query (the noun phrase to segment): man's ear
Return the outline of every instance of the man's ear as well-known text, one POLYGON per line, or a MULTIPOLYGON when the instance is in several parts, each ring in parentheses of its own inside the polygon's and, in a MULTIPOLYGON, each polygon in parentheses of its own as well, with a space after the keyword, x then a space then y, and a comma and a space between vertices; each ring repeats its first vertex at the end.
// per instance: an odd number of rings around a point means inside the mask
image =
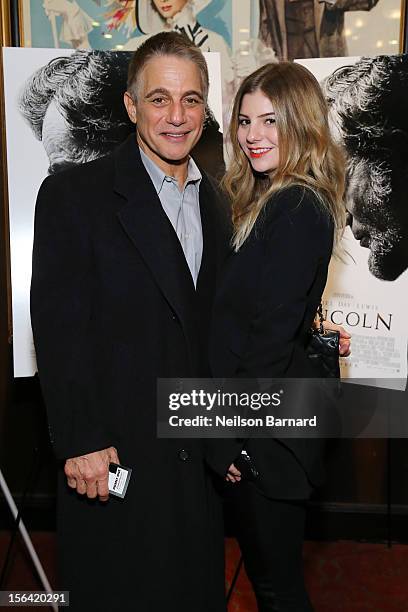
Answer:
POLYGON ((137 122, 137 117, 136 106, 134 101, 131 96, 128 92, 124 92, 124 104, 126 108, 129 118, 133 124, 137 122))

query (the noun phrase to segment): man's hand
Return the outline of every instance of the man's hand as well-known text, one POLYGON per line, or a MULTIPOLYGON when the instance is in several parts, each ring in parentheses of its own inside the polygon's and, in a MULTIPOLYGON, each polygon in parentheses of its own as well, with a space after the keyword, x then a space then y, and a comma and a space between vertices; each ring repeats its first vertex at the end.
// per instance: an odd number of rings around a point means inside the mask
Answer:
POLYGON ((240 482, 241 478, 241 474, 239 470, 236 468, 234 464, 231 464, 229 468, 226 476, 226 480, 233 483, 238 482, 240 482))
POLYGON ((349 356, 351 353, 350 347, 351 343, 351 335, 341 326, 327 321, 323 321, 323 326, 325 330, 338 331, 340 335, 340 339, 339 352, 340 356, 345 357, 349 356))
POLYGON ((76 489, 79 494, 84 495, 86 494, 88 498, 94 499, 98 496, 100 501, 107 501, 109 497, 108 479, 109 475, 109 463, 120 463, 118 457, 117 450, 113 447, 109 448, 66 460, 64 471, 67 478, 67 482, 69 487, 76 489))

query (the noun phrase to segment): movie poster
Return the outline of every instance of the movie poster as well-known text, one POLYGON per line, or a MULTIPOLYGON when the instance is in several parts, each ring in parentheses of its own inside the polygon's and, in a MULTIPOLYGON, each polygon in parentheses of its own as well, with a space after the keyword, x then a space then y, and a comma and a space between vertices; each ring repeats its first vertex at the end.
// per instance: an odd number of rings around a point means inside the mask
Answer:
MULTIPOLYGON (((33 376, 37 370, 30 323, 29 300, 34 212, 37 192, 46 174, 58 172, 68 165, 90 161, 108 153, 134 130, 134 125, 128 120, 123 101, 130 53, 85 50, 55 49, 5 48, 3 55, 9 205, 14 358, 14 376, 19 377, 33 376)), ((210 78, 209 100, 203 135, 194 151, 195 158, 205 170, 212 174, 223 169, 222 108, 219 55, 206 54, 210 78)))
POLYGON ((328 319, 343 326, 352 333, 352 355, 342 361, 342 377, 366 384, 395 389, 405 389, 407 373, 408 303, 408 217, 406 201, 406 181, 408 162, 408 56, 380 56, 372 58, 345 58, 304 60, 300 62, 311 70, 319 80, 329 104, 331 126, 336 139, 344 146, 347 157, 347 179, 346 202, 348 213, 348 226, 342 240, 340 258, 332 258, 323 304, 328 319))

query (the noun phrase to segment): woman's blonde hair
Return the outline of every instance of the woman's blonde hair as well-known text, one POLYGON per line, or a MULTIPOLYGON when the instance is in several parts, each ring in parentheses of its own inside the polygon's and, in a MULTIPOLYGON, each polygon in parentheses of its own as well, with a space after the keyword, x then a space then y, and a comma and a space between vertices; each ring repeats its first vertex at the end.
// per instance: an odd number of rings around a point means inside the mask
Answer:
POLYGON ((242 83, 235 98, 229 132, 232 149, 232 160, 222 183, 232 202, 232 215, 234 230, 233 245, 237 251, 249 235, 263 207, 275 192, 295 184, 306 186, 313 190, 321 204, 332 216, 335 226, 335 249, 345 224, 346 212, 344 203, 345 161, 342 151, 332 138, 329 128, 327 105, 318 82, 304 66, 290 62, 282 62, 265 65, 247 77, 242 83), (243 96, 260 90, 272 103, 275 116, 279 148, 279 163, 277 168, 268 174, 259 174, 253 171, 249 161, 240 147, 238 140, 239 115, 243 96))

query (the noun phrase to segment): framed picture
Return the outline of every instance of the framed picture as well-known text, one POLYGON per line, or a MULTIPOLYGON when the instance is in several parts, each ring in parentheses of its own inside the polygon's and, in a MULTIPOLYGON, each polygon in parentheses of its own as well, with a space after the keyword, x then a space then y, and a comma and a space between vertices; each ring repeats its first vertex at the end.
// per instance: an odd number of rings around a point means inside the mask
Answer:
POLYGON ((158 0, 15 0, 13 4, 19 26, 19 45, 24 46, 56 48, 89 48, 105 50, 131 50, 147 36, 166 29, 182 30, 199 45, 204 44, 204 51, 217 51, 224 44, 232 56, 234 67, 237 59, 244 65, 246 60, 261 66, 263 53, 268 50, 267 58, 294 59, 325 57, 395 54, 405 49, 405 0, 295 0, 285 4, 284 0, 174 0, 165 6, 158 0))
POLYGON ((163 2, 148 0, 19 0, 16 4, 20 26, 20 46, 56 48, 90 48, 102 50, 124 50, 133 38, 141 38, 166 29, 187 27, 199 17, 200 27, 189 33, 199 45, 203 38, 211 38, 213 33, 220 36, 230 47, 231 43, 231 19, 232 5, 231 0, 173 0, 168 7, 162 7, 163 2), (182 12, 182 18, 177 17, 182 12))

